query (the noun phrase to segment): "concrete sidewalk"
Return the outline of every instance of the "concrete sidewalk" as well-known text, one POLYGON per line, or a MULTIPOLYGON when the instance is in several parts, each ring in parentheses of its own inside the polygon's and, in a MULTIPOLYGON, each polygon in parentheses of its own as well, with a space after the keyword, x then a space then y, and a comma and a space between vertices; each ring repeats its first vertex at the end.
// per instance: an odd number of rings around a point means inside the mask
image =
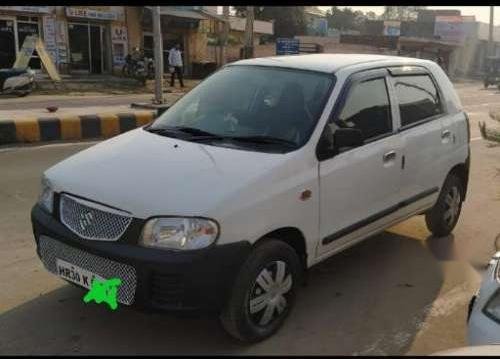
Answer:
POLYGON ((0 146, 22 143, 31 143, 53 141, 78 140, 108 138, 147 124, 153 120, 156 116, 156 111, 134 111, 120 112, 116 108, 114 112, 103 113, 95 112, 87 112, 81 115, 69 114, 63 116, 25 117, 9 120, 0 120, 0 146))
MULTIPOLYGON (((0 101, 0 146, 21 143, 29 143, 51 141, 107 138, 144 125, 150 122, 156 117, 158 112, 154 109, 132 108, 131 103, 136 102, 150 103, 153 95, 145 93, 134 100, 129 96, 110 96, 106 94, 86 96, 33 96, 29 98, 4 100, 0 101), (59 107, 55 112, 49 112, 47 108, 51 106, 59 107)), ((171 93, 165 93, 164 98, 167 104, 171 105, 186 93, 178 91, 171 93)))

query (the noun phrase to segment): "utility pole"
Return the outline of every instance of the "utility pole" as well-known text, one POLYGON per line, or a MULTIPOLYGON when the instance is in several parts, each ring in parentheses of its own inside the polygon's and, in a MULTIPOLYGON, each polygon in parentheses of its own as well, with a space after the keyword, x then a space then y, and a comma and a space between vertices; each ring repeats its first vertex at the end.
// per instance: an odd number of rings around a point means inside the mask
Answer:
POLYGON ((163 81, 163 55, 162 36, 161 29, 160 10, 160 6, 152 6, 153 18, 154 45, 155 69, 155 98, 154 102, 157 104, 163 104, 163 93, 162 89, 163 81))
POLYGON ((493 36, 494 32, 494 6, 490 6, 490 13, 489 28, 488 47, 488 53, 491 57, 495 55, 493 36))
POLYGON ((247 6, 246 17, 245 41, 244 54, 244 58, 252 58, 253 56, 253 35, 254 13, 254 7, 252 6, 247 6))
POLYGON ((230 27, 229 18, 229 6, 223 6, 223 16, 225 21, 223 31, 221 45, 221 66, 225 65, 226 61, 227 46, 230 27))

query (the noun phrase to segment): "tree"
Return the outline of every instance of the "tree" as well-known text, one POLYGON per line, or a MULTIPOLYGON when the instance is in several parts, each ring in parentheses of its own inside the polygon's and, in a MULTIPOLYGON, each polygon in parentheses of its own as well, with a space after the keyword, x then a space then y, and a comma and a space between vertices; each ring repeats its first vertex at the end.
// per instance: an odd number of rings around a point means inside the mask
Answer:
POLYGON ((369 20, 374 20, 378 19, 378 17, 375 12, 371 11, 370 11, 366 13, 366 18, 369 20))
POLYGON ((418 10, 426 8, 424 6, 385 6, 384 12, 381 17, 386 20, 398 20, 402 21, 415 20, 418 14, 418 10))
MULTIPOLYGON (((350 8, 346 7, 347 8, 340 9, 336 6, 332 6, 331 10, 327 11, 327 19, 329 27, 340 30, 359 30, 367 17, 362 11, 354 11, 350 8)), ((372 11, 372 13, 376 18, 376 16, 372 11)))
MULTIPOLYGON (((255 6, 254 9, 254 19, 266 21, 274 20, 274 33, 275 37, 291 37, 304 33, 306 28, 306 23, 304 11, 304 7, 302 6, 255 6)), ((235 6, 232 8, 236 11, 236 15, 244 17, 246 14, 246 6, 235 6)))

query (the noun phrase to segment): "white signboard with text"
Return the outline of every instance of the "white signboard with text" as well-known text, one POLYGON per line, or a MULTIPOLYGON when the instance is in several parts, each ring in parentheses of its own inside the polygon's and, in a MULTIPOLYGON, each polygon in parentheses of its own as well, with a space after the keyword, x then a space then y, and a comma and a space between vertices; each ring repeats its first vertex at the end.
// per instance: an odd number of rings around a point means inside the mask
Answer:
POLYGON ((50 6, 0 6, 0 10, 15 11, 23 12, 40 13, 50 13, 50 6))
POLYGON ((112 11, 94 10, 95 9, 84 8, 66 7, 66 15, 69 17, 75 17, 91 19, 102 20, 117 20, 118 16, 116 12, 112 11))
POLYGON ((127 28, 125 26, 113 25, 111 27, 112 50, 113 52, 113 65, 123 65, 125 62, 125 57, 128 52, 127 46, 128 40, 127 28))
POLYGON ((58 56, 58 48, 56 40, 56 17, 53 15, 47 15, 43 17, 44 40, 46 51, 51 57, 54 63, 59 63, 58 56))

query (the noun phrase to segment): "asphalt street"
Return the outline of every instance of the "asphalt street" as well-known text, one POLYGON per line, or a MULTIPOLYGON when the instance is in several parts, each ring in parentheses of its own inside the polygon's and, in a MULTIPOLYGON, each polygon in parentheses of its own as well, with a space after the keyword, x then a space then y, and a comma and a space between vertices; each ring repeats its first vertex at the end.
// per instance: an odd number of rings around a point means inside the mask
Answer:
POLYGON ((500 146, 480 139, 477 121, 491 122, 487 113, 500 102, 500 93, 495 89, 483 90, 480 82, 456 84, 459 94, 471 118, 472 139, 471 146, 472 160, 468 196, 454 234, 444 238, 433 238, 427 230, 422 216, 414 217, 387 230, 318 265, 311 270, 308 286, 301 290, 296 307, 286 324, 274 337, 255 345, 243 345, 236 343, 223 332, 215 318, 183 318, 161 314, 143 314, 124 307, 112 312, 99 305, 85 305, 82 300, 83 292, 47 272, 36 255, 29 214, 38 196, 40 176, 44 170, 61 160, 87 147, 93 143, 62 144, 6 148, 0 150, 0 354, 303 354, 387 355, 408 354, 426 354, 466 345, 466 315, 468 301, 479 285, 479 273, 475 270, 485 264, 496 250, 495 242, 500 232, 498 221, 500 213, 500 146))

